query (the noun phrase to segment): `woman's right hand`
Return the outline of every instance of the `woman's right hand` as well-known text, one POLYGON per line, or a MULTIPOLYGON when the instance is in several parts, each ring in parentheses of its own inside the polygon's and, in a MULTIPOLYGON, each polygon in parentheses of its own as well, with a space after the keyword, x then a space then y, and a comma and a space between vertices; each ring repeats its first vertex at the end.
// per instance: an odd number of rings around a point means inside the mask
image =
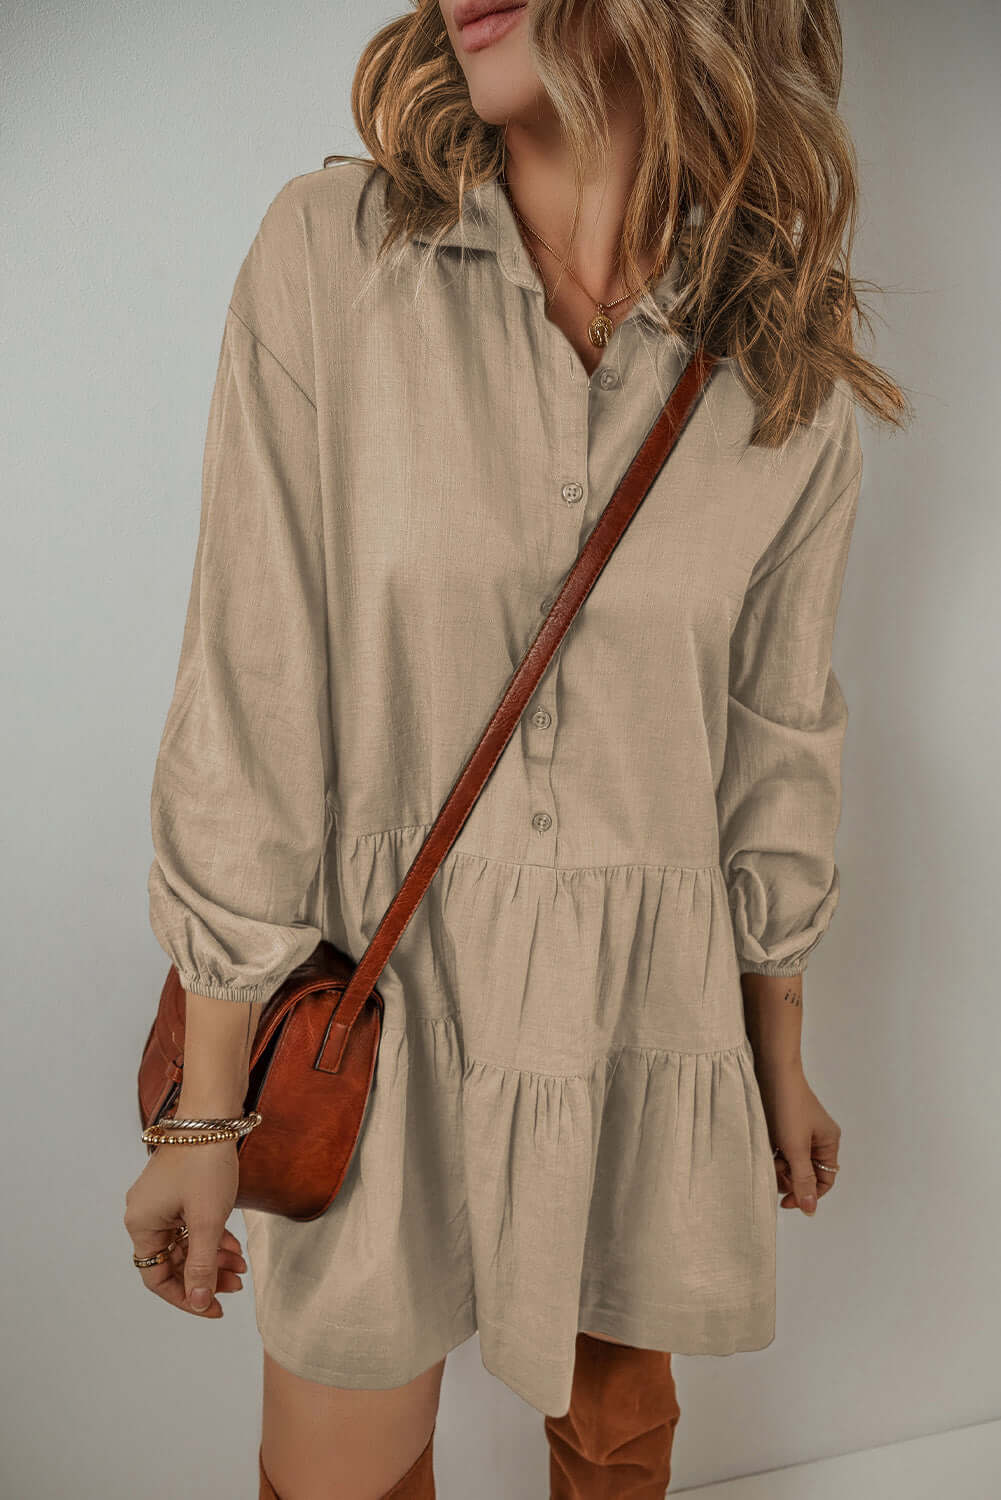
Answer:
POLYGON ((238 1239, 225 1224, 236 1203, 239 1176, 237 1141, 225 1140, 193 1145, 159 1144, 126 1194, 125 1225, 137 1256, 148 1256, 167 1246, 182 1222, 188 1226, 188 1236, 180 1240, 168 1258, 153 1267, 136 1268, 148 1289, 182 1310, 211 1318, 224 1315, 216 1293, 240 1290, 246 1265, 238 1239))

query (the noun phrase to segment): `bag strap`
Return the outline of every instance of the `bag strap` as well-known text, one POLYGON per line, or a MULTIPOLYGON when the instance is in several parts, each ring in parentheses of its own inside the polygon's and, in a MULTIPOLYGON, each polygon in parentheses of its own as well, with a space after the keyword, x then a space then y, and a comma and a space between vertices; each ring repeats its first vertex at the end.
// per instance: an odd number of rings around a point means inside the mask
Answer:
POLYGON ((664 464, 710 376, 718 358, 699 347, 692 356, 587 539, 543 623, 519 664, 477 746, 469 757, 353 973, 334 1012, 315 1065, 321 1071, 337 1071, 352 1026, 433 877, 463 825, 571 623, 664 464))

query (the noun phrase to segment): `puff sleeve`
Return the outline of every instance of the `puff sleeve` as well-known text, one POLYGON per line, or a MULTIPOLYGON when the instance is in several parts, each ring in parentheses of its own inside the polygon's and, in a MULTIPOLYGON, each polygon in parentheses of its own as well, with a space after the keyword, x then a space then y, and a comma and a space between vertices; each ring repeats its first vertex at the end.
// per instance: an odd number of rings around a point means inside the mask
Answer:
POLYGON ((755 567, 731 638, 726 750, 717 794, 721 855, 740 971, 776 975, 799 974, 832 920, 841 890, 833 848, 841 810, 841 757, 849 710, 831 662, 833 636, 861 484, 862 455, 854 403, 840 394, 834 400, 845 400, 793 509, 755 567))
POLYGON ((239 273, 225 320, 209 412, 203 460, 200 523, 177 674, 153 774, 150 807, 154 858, 148 877, 149 917, 154 934, 189 992, 246 1002, 267 999, 314 949, 322 934, 304 915, 304 905, 322 853, 331 757, 323 530, 308 298, 293 187, 287 183, 270 205, 239 273))

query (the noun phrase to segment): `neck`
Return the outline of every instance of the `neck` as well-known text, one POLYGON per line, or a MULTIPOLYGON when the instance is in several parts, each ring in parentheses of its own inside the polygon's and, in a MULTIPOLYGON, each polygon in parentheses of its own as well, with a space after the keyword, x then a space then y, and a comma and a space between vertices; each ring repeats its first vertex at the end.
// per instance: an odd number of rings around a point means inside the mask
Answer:
MULTIPOLYGON (((547 113, 527 121, 511 117, 505 127, 505 177, 511 198, 519 214, 557 253, 553 254, 529 234, 530 248, 547 272, 551 286, 559 273, 562 256, 596 301, 610 302, 630 290, 622 282, 620 251, 626 204, 635 177, 635 157, 641 129, 637 106, 626 82, 610 90, 608 107, 611 148, 604 163, 584 179, 577 229, 573 230, 576 192, 571 158, 554 119, 547 113)), ((641 260, 642 274, 648 277, 655 268, 653 253, 641 260)))

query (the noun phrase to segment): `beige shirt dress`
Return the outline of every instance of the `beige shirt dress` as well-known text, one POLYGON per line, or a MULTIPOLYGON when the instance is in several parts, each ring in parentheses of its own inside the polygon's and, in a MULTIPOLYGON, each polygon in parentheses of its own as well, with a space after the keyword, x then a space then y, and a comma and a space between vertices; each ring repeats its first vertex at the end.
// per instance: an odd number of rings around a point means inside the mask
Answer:
MULTIPOLYGON (((311 1223, 245 1210, 258 1330, 272 1357, 307 1379, 362 1389, 403 1384, 478 1330, 483 1365, 544 1414, 568 1410, 578 1329, 684 1355, 761 1350, 774 1339, 777 1194, 769 1137, 743 1017, 740 972, 797 974, 831 922, 840 888, 834 853, 847 708, 831 663, 832 639, 860 486, 861 452, 852 390, 843 382, 780 452, 748 446, 754 409, 731 361, 722 361, 665 466, 594 587, 378 982, 386 1007, 375 1085, 346 1181, 327 1212, 311 1223)), ((180 661, 151 789, 150 925, 189 991, 245 1002, 269 997, 324 937, 359 958, 590 530, 691 352, 633 305, 590 379, 565 334, 545 316, 544 290, 498 180, 481 185, 427 269, 417 234, 394 269, 374 266, 385 225, 385 170, 347 161, 292 177, 271 201, 234 283, 208 419, 200 526, 180 661)), ((655 289, 665 306, 677 281, 673 264, 655 289)))

